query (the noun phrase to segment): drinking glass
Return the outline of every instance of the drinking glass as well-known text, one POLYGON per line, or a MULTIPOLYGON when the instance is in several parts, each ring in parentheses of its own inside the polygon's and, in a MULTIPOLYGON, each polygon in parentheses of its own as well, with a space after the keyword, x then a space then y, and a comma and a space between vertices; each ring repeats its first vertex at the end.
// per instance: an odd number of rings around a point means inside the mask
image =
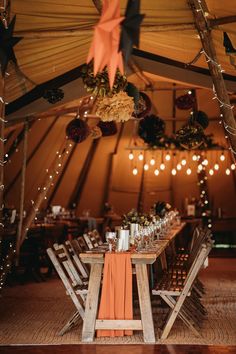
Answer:
POLYGON ((111 253, 113 249, 113 245, 115 244, 116 240, 116 232, 106 232, 106 240, 108 244, 109 248, 109 252, 111 253))

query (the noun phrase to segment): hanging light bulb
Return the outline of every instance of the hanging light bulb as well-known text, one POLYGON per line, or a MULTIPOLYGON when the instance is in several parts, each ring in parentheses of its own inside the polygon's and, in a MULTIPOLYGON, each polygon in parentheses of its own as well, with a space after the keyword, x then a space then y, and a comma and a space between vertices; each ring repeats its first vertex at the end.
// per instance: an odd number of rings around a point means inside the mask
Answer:
POLYGON ((202 163, 202 165, 207 166, 208 164, 208 160, 206 159, 204 159, 202 163))
POLYGON ((198 158, 196 154, 195 153, 192 157, 192 159, 193 161, 197 161, 198 158))
POLYGON ((150 163, 152 166, 155 165, 155 159, 152 157, 150 161, 150 163))
POLYGON ((231 166, 231 170, 235 170, 236 167, 234 163, 232 163, 231 166))
POLYGON ((140 152, 139 156, 138 157, 139 160, 142 161, 144 157, 143 155, 144 154, 140 152))
POLYGON ((230 169, 228 167, 225 172, 227 174, 225 175, 230 175, 230 169))
POLYGON ((144 169, 146 172, 149 168, 149 165, 146 163, 145 162, 144 169))
POLYGON ((211 169, 210 168, 209 173, 211 176, 214 175, 214 171, 215 170, 211 169))
POLYGON ((181 162, 182 165, 185 166, 187 162, 185 158, 183 158, 181 162))
POLYGON ((199 164, 198 166, 198 170, 201 171, 202 171, 203 167, 202 164, 199 164))
POLYGON ((165 157, 165 158, 168 162, 171 158, 171 156, 169 152, 168 152, 165 157))
POLYGON ((134 155, 132 151, 130 151, 129 156, 129 160, 133 160, 134 159, 134 155))
POLYGON ((180 171, 182 167, 180 163, 178 163, 176 167, 178 171, 180 171))
POLYGON ((132 175, 137 175, 138 174, 138 170, 135 166, 132 172, 134 174, 132 175))
POLYGON ((189 175, 192 173, 192 172, 190 168, 188 168, 186 172, 188 176, 189 175))
POLYGON ((220 160, 223 161, 225 160, 225 156, 223 152, 222 153, 220 157, 220 160))
POLYGON ((190 91, 189 89, 188 94, 191 95, 192 93, 191 89, 190 91))
POLYGON ((174 167, 171 172, 171 173, 174 177, 177 173, 176 169, 174 167))
POLYGON ((155 169, 154 173, 157 177, 159 174, 159 170, 157 169, 155 169))
POLYGON ((160 166, 160 169, 163 171, 165 168, 165 164, 162 162, 160 166))
POLYGON ((219 164, 217 163, 215 163, 214 168, 217 172, 219 169, 219 164))

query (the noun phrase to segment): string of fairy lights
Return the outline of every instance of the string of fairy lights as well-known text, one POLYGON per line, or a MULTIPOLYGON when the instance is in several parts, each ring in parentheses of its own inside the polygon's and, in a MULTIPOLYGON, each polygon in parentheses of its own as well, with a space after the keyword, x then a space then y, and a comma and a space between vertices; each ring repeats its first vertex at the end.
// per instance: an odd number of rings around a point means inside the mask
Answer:
MULTIPOLYGON (((218 96, 214 84, 213 86, 213 93, 214 95, 212 99, 218 101, 221 111, 220 117, 221 119, 219 122, 221 125, 223 121, 223 125, 226 132, 231 135, 236 135, 236 129, 225 122, 223 113, 222 108, 231 110, 231 112, 234 108, 234 106, 225 102, 221 99, 218 96)), ((220 64, 215 60, 202 48, 200 52, 200 54, 204 54, 206 59, 206 62, 209 63, 213 64, 218 71, 221 74, 226 70, 222 69, 221 64, 220 64)), ((201 0, 197 0, 198 2, 198 6, 200 6, 194 10, 197 12, 201 12, 203 16, 206 23, 207 23, 207 18, 210 14, 208 12, 204 11, 201 0)), ((229 150, 235 155, 236 155, 236 151, 235 151, 230 143, 229 150)), ((200 36, 204 37, 204 32, 202 32, 200 36)), ((228 137, 226 133, 226 139, 228 139, 228 137)))
MULTIPOLYGON (((143 151, 137 152, 138 151, 129 150, 128 158, 131 162, 132 175, 137 176, 141 172, 142 168, 146 171, 153 171, 154 175, 158 176, 168 168, 168 162, 172 161, 171 168, 171 172, 172 176, 176 176, 180 171, 185 171, 186 175, 189 176, 192 174, 193 170, 192 162, 197 162, 196 168, 196 172, 200 172, 204 168, 208 169, 207 173, 212 177, 220 168, 220 162, 221 164, 221 169, 225 167, 225 173, 228 177, 236 168, 236 164, 231 162, 231 165, 226 167, 222 164, 226 159, 224 150, 214 150, 215 158, 212 156, 210 160, 215 162, 209 163, 206 152, 192 153, 183 151, 176 152, 168 151, 164 152, 160 150, 151 151, 150 157, 147 157, 147 151, 144 153, 143 151), (158 152, 159 156, 158 158, 155 158, 155 154, 158 152), (202 155, 204 158, 202 162, 199 162, 202 155), (140 162, 142 162, 142 166, 140 166, 140 162)), ((210 152, 213 153, 213 150, 210 152)), ((208 154, 210 153, 208 150, 208 154)))

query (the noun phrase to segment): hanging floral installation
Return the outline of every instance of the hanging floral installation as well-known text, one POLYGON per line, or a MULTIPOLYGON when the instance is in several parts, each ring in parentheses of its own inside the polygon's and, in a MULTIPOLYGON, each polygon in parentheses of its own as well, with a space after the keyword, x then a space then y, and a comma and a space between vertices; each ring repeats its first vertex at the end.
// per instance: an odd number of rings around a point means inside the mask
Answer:
POLYGON ((110 87, 112 89, 114 83, 117 67, 123 75, 124 73, 124 69, 123 62, 122 53, 119 49, 120 33, 120 24, 124 18, 120 16, 120 1, 118 0, 108 1, 110 0, 104 0, 103 2, 102 13, 98 23, 94 29, 94 34, 93 38, 88 55, 87 60, 87 65, 94 58, 94 75, 96 76, 97 73, 103 71, 104 68, 107 67, 108 74, 110 87))
POLYGON ((93 61, 88 64, 82 67, 81 73, 84 85, 84 86, 88 92, 95 95, 99 97, 103 97, 107 96, 111 97, 112 95, 121 91, 126 88, 127 82, 126 76, 121 74, 120 70, 117 70, 112 88, 110 87, 108 74, 107 67, 100 72, 94 75, 93 65, 93 61))
POLYGON ((120 45, 119 49, 122 50, 123 55, 125 63, 127 64, 130 57, 132 53, 133 46, 139 47, 140 28, 141 22, 142 22, 145 15, 144 14, 140 14, 140 0, 128 0, 128 1, 125 14, 125 19, 122 21, 121 26, 122 27, 120 41, 120 45))
POLYGON ((96 112, 97 116, 99 116, 101 120, 106 122, 108 121, 112 121, 121 122, 128 121, 132 115, 132 113, 134 109, 134 105, 133 98, 128 96, 125 92, 120 92, 110 97, 105 97, 101 99, 98 99, 96 108, 96 112))
POLYGON ((1 20, 0 23, 0 60, 2 76, 4 76, 6 72, 9 61, 11 61, 15 64, 17 64, 17 60, 13 48, 23 37, 13 37, 14 28, 16 19, 15 15, 9 25, 5 27, 1 20))
POLYGON ((137 105, 137 107, 134 112, 134 117, 139 119, 144 117, 150 113, 152 105, 151 101, 148 95, 143 92, 140 92, 139 95, 139 99, 137 105))

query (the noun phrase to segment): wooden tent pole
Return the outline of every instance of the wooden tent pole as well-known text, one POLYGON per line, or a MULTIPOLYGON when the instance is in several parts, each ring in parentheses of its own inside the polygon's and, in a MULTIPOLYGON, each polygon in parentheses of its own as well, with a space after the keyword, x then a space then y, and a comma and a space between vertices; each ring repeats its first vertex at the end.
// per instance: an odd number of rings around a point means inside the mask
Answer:
POLYGON ((73 192, 70 198, 68 205, 69 208, 73 208, 73 204, 78 204, 78 203, 80 199, 85 182, 91 166, 93 159, 99 143, 100 139, 101 138, 93 140, 91 145, 79 176, 77 181, 73 192))
MULTIPOLYGON (((8 156, 8 161, 15 152, 18 148, 20 144, 24 138, 24 134, 25 128, 23 127, 9 148, 7 152, 8 156)), ((32 121, 27 123, 29 124, 28 130, 32 128, 32 127, 35 122, 36 121, 32 121)), ((26 119, 24 119, 24 122, 28 120, 26 119)))
POLYGON ((48 199, 48 207, 50 206, 53 199, 57 192, 57 191, 59 188, 65 173, 67 171, 68 167, 76 149, 77 145, 77 144, 74 143, 74 144, 68 157, 65 163, 61 173, 60 175, 50 196, 48 199))
POLYGON ((35 217, 37 212, 47 197, 46 196, 51 185, 53 181, 59 174, 60 169, 59 171, 58 165, 63 163, 67 155, 66 152, 70 144, 68 140, 64 141, 61 148, 52 163, 48 173, 44 182, 40 191, 35 199, 32 203, 32 207, 27 216, 23 224, 22 228, 22 232, 21 236, 20 245, 22 244, 26 236, 27 232, 35 217))
MULTIPOLYGON (((227 108, 231 106, 230 100, 228 94, 220 67, 217 65, 218 61, 215 48, 211 34, 208 24, 204 15, 204 11, 201 11, 200 3, 199 0, 189 0, 189 4, 192 10, 193 15, 195 20, 196 28, 199 34, 206 56, 208 56, 208 65, 209 69, 215 89, 218 100, 224 103, 220 108, 223 115, 223 119, 226 124, 231 127, 232 130, 236 131, 236 123, 232 109, 227 108)), ((236 135, 229 134, 229 139, 233 150, 236 154, 236 135)))
POLYGON ((110 152, 108 163, 106 175, 105 190, 104 188, 103 201, 101 207, 101 216, 104 212, 104 206, 107 201, 109 204, 109 196, 111 188, 113 171, 114 165, 114 158, 116 155, 118 151, 121 138, 123 133, 124 128, 124 124, 122 121, 121 126, 117 138, 114 150, 111 154, 110 152))
POLYGON ((25 189, 26 165, 27 167, 27 156, 28 136, 29 123, 26 121, 24 125, 24 130, 23 151, 23 159, 21 169, 21 187, 20 198, 19 219, 18 228, 17 232, 16 247, 16 261, 18 264, 20 250, 21 242, 22 224, 23 226, 24 209, 25 189))
POLYGON ((4 142, 5 112, 5 102, 4 98, 5 94, 5 80, 3 76, 1 76, 0 83, 0 94, 1 98, 0 103, 0 120, 1 118, 0 125, 1 125, 0 132, 0 183, 0 228, 4 227, 3 218, 3 213, 4 201, 3 197, 4 189, 4 142))
MULTIPOLYGON (((40 139, 40 140, 33 150, 31 152, 27 159, 27 165, 29 164, 31 160, 34 156, 40 147, 44 142, 52 128, 53 128, 55 124, 58 119, 58 117, 57 116, 49 126, 46 131, 40 139)), ((13 179, 8 185, 5 190, 4 195, 4 196, 8 196, 7 195, 13 186, 15 184, 21 173, 21 169, 20 169, 13 179)), ((32 125, 31 126, 32 128, 32 125)))

